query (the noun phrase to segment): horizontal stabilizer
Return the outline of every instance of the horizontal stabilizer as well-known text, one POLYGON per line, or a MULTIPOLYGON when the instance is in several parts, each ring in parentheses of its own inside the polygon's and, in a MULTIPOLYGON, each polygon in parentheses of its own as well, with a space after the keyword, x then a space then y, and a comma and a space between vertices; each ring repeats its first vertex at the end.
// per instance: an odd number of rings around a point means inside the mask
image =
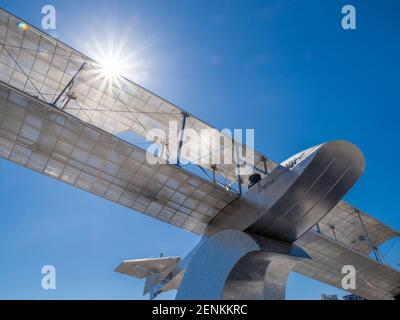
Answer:
POLYGON ((166 275, 172 271, 176 267, 180 260, 180 257, 163 257, 159 258, 138 259, 128 260, 124 260, 114 271, 125 274, 137 278, 142 279, 146 277, 150 274, 164 274, 166 275))
POLYGON ((180 257, 162 257, 158 258, 138 259, 123 261, 114 271, 121 273, 140 279, 146 278, 146 280, 143 295, 150 293, 150 299, 154 299, 157 295, 163 291, 167 291, 175 288, 178 285, 175 285, 176 279, 171 278, 171 272, 175 270, 181 259, 180 257))

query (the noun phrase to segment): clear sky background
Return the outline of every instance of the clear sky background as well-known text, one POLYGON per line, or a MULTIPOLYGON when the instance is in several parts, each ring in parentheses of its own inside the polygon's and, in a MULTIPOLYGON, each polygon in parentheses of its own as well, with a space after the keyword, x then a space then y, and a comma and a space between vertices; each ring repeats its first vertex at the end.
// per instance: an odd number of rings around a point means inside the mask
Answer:
MULTIPOLYGON (((399 141, 400 2, 395 0, 303 1, 103 1, 95 0, 43 1, 1 0, 0 5, 33 25, 40 27, 42 5, 51 4, 57 8, 57 29, 51 33, 67 44, 95 57, 96 45, 106 47, 110 36, 124 44, 122 54, 130 60, 129 72, 138 83, 218 128, 254 128, 256 149, 281 162, 297 152, 328 140, 345 139, 359 145, 366 158, 366 172, 344 199, 400 231, 398 202, 400 198, 398 165, 400 156, 399 141), (342 30, 341 25, 341 7, 352 3, 357 9, 357 30, 342 30)), ((114 268, 124 259, 155 257, 160 254, 185 256, 199 241, 199 237, 74 188, 4 160, 0 158, 0 299, 141 299, 144 282, 113 272, 114 268), (55 265, 57 272, 57 289, 45 291, 41 287, 41 267, 47 264, 55 265)), ((319 299, 321 293, 344 293, 336 289, 293 273, 288 280, 287 299, 319 299)), ((398 250, 391 259, 400 259, 398 250)), ((174 298, 173 292, 162 297, 174 298)))

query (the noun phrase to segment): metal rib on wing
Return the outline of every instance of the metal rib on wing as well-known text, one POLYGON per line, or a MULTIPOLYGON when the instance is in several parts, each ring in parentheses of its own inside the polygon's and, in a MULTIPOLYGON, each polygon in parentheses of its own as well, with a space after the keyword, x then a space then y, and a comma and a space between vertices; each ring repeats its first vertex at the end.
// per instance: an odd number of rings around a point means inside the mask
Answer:
POLYGON ((67 47, 57 44, 48 37, 32 30, 22 31, 17 28, 16 24, 19 20, 11 15, 0 9, 0 65, 1 67, 0 80, 5 82, 29 94, 37 96, 42 100, 49 102, 53 101, 56 96, 68 82, 78 69, 85 57, 78 53, 73 51, 67 47))
MULTIPOLYGON (((58 101, 57 106, 65 111, 110 133, 115 134, 128 130, 145 137, 149 130, 156 129, 167 129, 171 120, 181 123, 184 111, 172 104, 136 84, 121 77, 118 84, 106 85, 104 79, 99 72, 100 66, 90 58, 74 50, 57 40, 31 27, 24 31, 20 30, 15 26, 19 19, 0 9, 0 80, 47 102, 53 102, 85 62, 86 64, 69 90, 77 98, 65 105, 67 92, 58 101)), ((225 143, 220 141, 230 141, 230 138, 215 129, 212 134, 215 144, 208 143, 206 138, 202 136, 202 129, 213 129, 212 127, 190 114, 185 128, 197 131, 197 136, 187 142, 185 150, 190 152, 183 153, 182 157, 190 163, 195 163, 209 170, 214 163, 205 160, 211 158, 216 161, 224 158, 225 152, 230 153, 237 149, 246 149, 239 141, 233 147, 231 142, 225 143), (197 146, 201 146, 208 151, 208 155, 199 154, 197 146)), ((265 166, 269 172, 278 164, 267 157, 258 152, 254 152, 254 161, 236 161, 236 157, 226 164, 215 163, 219 175, 230 181, 237 181, 237 167, 240 167, 243 183, 248 183, 248 176, 254 172, 265 174, 265 166)), ((157 141, 165 147, 167 155, 169 149, 175 151, 178 147, 178 141, 157 141)), ((254 151, 248 147, 249 152, 254 151)))
POLYGON ((150 165, 146 160, 146 151, 129 144, 114 136, 52 107, 5 84, 0 83, 0 156, 49 176, 176 226, 201 235, 211 219, 236 196, 235 195, 212 183, 173 165, 163 164, 150 165))
POLYGON ((293 271, 334 286, 341 289, 341 282, 344 276, 341 272, 343 265, 351 265, 355 267, 356 271, 356 290, 348 290, 369 299, 393 299, 396 295, 400 293, 400 273, 390 267, 380 263, 345 246, 313 231, 309 231, 294 243, 307 251, 312 259, 300 261, 294 268, 293 271))
POLYGON ((399 236, 399 233, 370 216, 357 209, 344 201, 340 201, 319 223, 320 233, 327 237, 340 242, 353 249, 366 255, 368 255, 372 252, 373 248, 378 248, 381 244, 394 237, 399 236), (362 224, 363 223, 367 233, 366 235, 362 224))

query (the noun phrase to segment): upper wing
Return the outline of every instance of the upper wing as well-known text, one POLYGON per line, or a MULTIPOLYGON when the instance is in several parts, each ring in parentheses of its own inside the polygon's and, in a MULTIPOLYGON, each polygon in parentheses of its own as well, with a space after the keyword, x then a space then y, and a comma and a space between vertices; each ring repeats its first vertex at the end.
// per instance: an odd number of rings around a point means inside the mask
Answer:
MULTIPOLYGON (((0 80, 20 90, 33 95, 48 103, 53 103, 59 108, 77 117, 82 120, 110 133, 115 134, 128 130, 145 137, 154 129, 161 129, 165 132, 171 132, 170 125, 172 120, 181 125, 184 115, 188 115, 185 128, 198 133, 186 141, 183 157, 188 161, 209 169, 213 166, 219 175, 230 181, 236 181, 239 167, 242 183, 247 183, 249 175, 254 172, 266 173, 271 171, 277 164, 266 156, 242 145, 239 141, 232 144, 232 139, 197 118, 136 84, 121 77, 117 82, 108 83, 101 73, 101 66, 91 59, 57 40, 31 27, 26 30, 20 30, 15 26, 20 20, 0 8, 0 80), (254 160, 245 162, 241 159, 232 159, 231 163, 224 158, 241 148, 254 153, 254 160), (209 129, 207 135, 202 134, 202 129, 209 129), (69 82, 76 74, 77 76, 73 82, 69 82)), ((158 143, 163 150, 163 157, 173 162, 177 158, 178 140, 159 136, 158 143)))

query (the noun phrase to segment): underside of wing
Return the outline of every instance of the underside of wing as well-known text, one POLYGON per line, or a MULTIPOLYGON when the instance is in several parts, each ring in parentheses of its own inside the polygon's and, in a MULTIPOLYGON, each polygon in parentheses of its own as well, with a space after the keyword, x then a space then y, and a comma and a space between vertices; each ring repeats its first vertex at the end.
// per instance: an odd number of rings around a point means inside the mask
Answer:
POLYGON ((319 232, 323 235, 329 238, 344 244, 348 247, 363 254, 368 255, 382 244, 390 239, 399 235, 398 232, 389 227, 344 201, 340 201, 318 224, 319 232))
POLYGON ((360 253, 338 242, 328 238, 313 231, 310 231, 296 241, 296 244, 303 248, 311 257, 311 259, 301 261, 294 267, 293 271, 334 286, 338 288, 342 288, 342 279, 346 274, 342 273, 343 266, 349 265, 354 267, 356 271, 356 289, 346 289, 355 293, 368 299, 392 299, 400 293, 400 274, 399 272, 360 253))
POLYGON ((219 186, 174 165, 163 163, 150 165, 146 159, 153 156, 145 151, 57 109, 4 84, 0 84, 0 156, 54 178, 122 205, 197 234, 202 234, 210 221, 221 209, 237 196, 219 186))
POLYGON ((314 230, 309 231, 299 239, 295 243, 307 251, 312 259, 299 262, 295 267, 294 271, 342 289, 341 281, 345 275, 341 272, 344 265, 354 266, 356 273, 356 289, 350 291, 369 299, 392 299, 400 293, 400 273, 379 261, 372 259, 369 255, 374 251, 376 259, 381 260, 378 248, 383 243, 399 235, 399 233, 365 213, 344 201, 340 201, 318 224, 314 230))

